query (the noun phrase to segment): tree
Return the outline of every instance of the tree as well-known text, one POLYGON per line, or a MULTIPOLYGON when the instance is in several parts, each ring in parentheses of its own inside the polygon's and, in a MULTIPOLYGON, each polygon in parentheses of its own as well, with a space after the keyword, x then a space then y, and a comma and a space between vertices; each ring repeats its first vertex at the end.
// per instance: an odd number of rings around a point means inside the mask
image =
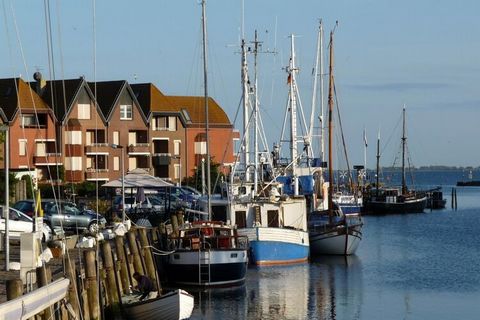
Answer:
MULTIPOLYGON (((1 204, 5 204, 5 196, 4 198, 5 192, 5 170, 2 170, 0 174, 0 195, 2 195, 0 198, 0 202, 1 204)), ((17 183, 18 179, 16 178, 14 173, 9 173, 9 194, 10 198, 14 196, 15 188, 15 184, 17 183)))
MULTIPOLYGON (((219 183, 225 178, 223 173, 221 173, 219 169, 221 164, 211 161, 210 164, 210 171, 211 193, 220 193, 220 187, 219 183)), ((185 178, 183 181, 184 184, 195 187, 197 190, 202 191, 202 176, 201 167, 197 167, 192 176, 185 178)), ((204 182, 207 183, 207 181, 204 182)))

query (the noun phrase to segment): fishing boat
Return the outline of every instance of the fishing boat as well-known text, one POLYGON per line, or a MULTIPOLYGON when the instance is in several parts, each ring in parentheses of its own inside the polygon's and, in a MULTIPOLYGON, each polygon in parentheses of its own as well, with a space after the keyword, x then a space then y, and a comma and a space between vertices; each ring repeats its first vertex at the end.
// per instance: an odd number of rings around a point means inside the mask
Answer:
POLYGON ((181 289, 176 290, 168 293, 156 298, 144 301, 138 301, 138 295, 127 295, 122 298, 122 309, 128 319, 145 320, 153 319, 164 320, 172 320, 187 319, 191 317, 194 305, 194 297, 187 292, 181 289))
POLYGON ((362 238, 362 231, 363 223, 359 212, 344 214, 341 208, 334 202, 333 169, 333 94, 334 90, 333 73, 333 30, 330 34, 330 41, 329 45, 330 51, 329 71, 328 118, 328 174, 330 181, 325 183, 322 188, 326 187, 328 190, 327 202, 328 202, 326 210, 313 210, 309 216, 309 228, 310 250, 313 255, 325 254, 342 255, 347 255, 354 254, 357 249, 362 238))
POLYGON ((401 170, 402 180, 402 186, 398 188, 394 187, 380 187, 379 177, 380 143, 380 136, 377 140, 377 175, 375 187, 369 191, 364 199, 365 212, 369 214, 388 214, 411 213, 420 213, 424 211, 427 203, 427 194, 423 191, 409 190, 406 183, 405 156, 406 142, 405 108, 404 106, 402 115, 403 121, 402 140, 402 166, 401 170))
MULTIPOLYGON (((247 49, 243 39, 242 44, 242 68, 243 96, 243 110, 244 122, 242 144, 239 153, 241 157, 240 163, 235 163, 229 180, 224 184, 221 198, 216 200, 215 205, 219 212, 226 211, 226 218, 237 225, 239 235, 247 236, 249 244, 249 258, 251 263, 258 266, 300 263, 307 262, 309 255, 309 244, 307 226, 307 203, 305 197, 298 192, 299 179, 292 179, 297 157, 295 153, 291 163, 280 170, 274 164, 279 155, 275 152, 269 153, 261 124, 257 91, 257 73, 254 71, 254 78, 250 82, 247 67, 247 52, 254 54, 256 65, 259 43, 256 32, 253 48, 247 49), (296 186, 293 193, 286 192, 292 185, 296 186), (264 145, 260 149, 261 141, 264 145), (254 141, 249 141, 252 136, 254 141), (262 152, 258 150, 268 150, 262 152)), ((296 70, 292 35, 292 55, 288 69, 289 73, 290 100, 295 102, 296 98, 292 90, 296 89, 294 75, 296 70)))
POLYGON ((240 284, 245 280, 248 258, 247 253, 248 245, 246 239, 237 236, 234 226, 223 222, 212 221, 212 214, 210 185, 209 119, 208 98, 206 48, 206 19, 205 0, 202 0, 202 7, 203 43, 205 123, 207 180, 206 185, 207 193, 205 210, 196 212, 192 210, 185 210, 198 214, 197 221, 184 223, 179 229, 179 234, 170 238, 168 246, 173 252, 168 258, 168 264, 167 268, 170 280, 177 284, 196 286, 227 286, 240 284), (203 220, 206 215, 207 219, 203 220))
POLYGON ((222 222, 208 221, 194 221, 196 222, 185 223, 179 230, 179 237, 174 237, 170 238, 169 249, 175 250, 173 254, 169 255, 168 260, 167 272, 169 277, 169 281, 178 284, 190 286, 228 286, 242 283, 245 279, 247 268, 248 259, 247 255, 248 241, 246 237, 238 236, 235 229, 233 227, 222 222))

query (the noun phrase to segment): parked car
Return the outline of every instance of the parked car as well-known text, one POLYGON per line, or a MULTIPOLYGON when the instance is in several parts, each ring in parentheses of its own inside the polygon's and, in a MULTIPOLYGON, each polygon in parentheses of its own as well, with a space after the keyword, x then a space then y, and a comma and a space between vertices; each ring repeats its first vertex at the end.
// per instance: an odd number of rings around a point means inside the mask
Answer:
POLYGON ((193 187, 189 186, 181 186, 181 189, 185 190, 188 194, 189 193, 195 197, 199 198, 200 197, 202 196, 202 193, 193 187))
POLYGON ((187 187, 170 186, 172 187, 161 187, 157 189, 159 194, 165 193, 169 193, 179 198, 183 201, 191 203, 193 203, 202 195, 197 193, 193 191, 186 189, 185 188, 187 187))
MULTIPOLYGON (((25 233, 32 232, 34 225, 34 220, 22 212, 14 208, 10 207, 9 210, 9 233, 10 237, 19 239, 21 233, 25 233)), ((52 231, 50 227, 44 222, 42 230, 42 241, 49 241, 52 237, 52 231)), ((0 218, 0 229, 1 231, 5 230, 5 226, 6 220, 2 215, 0 218)))
MULTIPOLYGON (((127 213, 135 210, 139 210, 160 212, 164 212, 165 208, 164 202, 160 199, 154 195, 149 194, 145 195, 145 200, 141 203, 137 203, 135 196, 125 196, 125 210, 127 213)), ((118 214, 120 214, 122 210, 122 195, 116 195, 113 201, 113 211, 118 214)))
MULTIPOLYGON (((56 229, 61 228, 65 230, 78 230, 87 231, 91 233, 96 233, 99 229, 99 227, 103 228, 106 223, 106 219, 101 215, 97 215, 93 210, 79 210, 73 202, 61 200, 47 199, 41 199, 41 206, 44 212, 44 219, 51 229, 56 229)), ((30 199, 18 201, 13 207, 27 214, 33 214, 34 210, 34 200, 30 199)))

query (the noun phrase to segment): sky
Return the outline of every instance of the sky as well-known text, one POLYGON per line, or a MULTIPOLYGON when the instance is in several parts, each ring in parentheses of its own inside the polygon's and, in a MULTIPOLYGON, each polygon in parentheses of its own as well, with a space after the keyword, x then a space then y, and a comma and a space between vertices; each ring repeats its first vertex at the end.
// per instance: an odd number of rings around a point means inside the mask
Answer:
MULTIPOLYGON (((312 91, 312 73, 319 19, 323 21, 326 35, 334 28, 336 21, 334 71, 338 102, 342 117, 342 123, 351 165, 364 163, 363 131, 365 127, 368 142, 367 166, 374 169, 377 133, 381 135, 381 165, 397 164, 400 139, 399 123, 403 106, 406 105, 408 146, 411 163, 415 166, 433 165, 480 166, 480 91, 478 87, 480 83, 480 2, 473 0, 452 1, 440 0, 338 0, 332 1, 310 0, 207 0, 208 66, 209 94, 221 105, 233 123, 241 97, 239 41, 241 37, 243 15, 245 39, 252 42, 256 29, 265 53, 259 56, 259 92, 261 112, 270 144, 279 140, 288 91, 285 69, 290 53, 290 34, 294 34, 299 75, 297 79, 304 110, 309 114, 312 91)), ((52 30, 53 68, 49 66, 44 0, 2 0, 2 21, 0 28, 0 78, 19 76, 30 82, 35 71, 41 71, 44 78, 69 79, 84 76, 90 81, 126 80, 132 83, 153 82, 165 95, 203 95, 201 5, 199 0, 115 1, 111 0, 83 1, 49 1, 52 30)), ((240 130, 241 123, 237 120, 235 127, 240 130)))

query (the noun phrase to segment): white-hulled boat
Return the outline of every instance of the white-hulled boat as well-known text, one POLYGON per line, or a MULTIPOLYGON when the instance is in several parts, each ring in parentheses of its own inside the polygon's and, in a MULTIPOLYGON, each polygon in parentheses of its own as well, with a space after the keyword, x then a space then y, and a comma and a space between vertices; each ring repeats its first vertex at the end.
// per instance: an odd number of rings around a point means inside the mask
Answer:
POLYGON ((194 297, 184 290, 178 289, 156 298, 143 301, 138 301, 138 295, 127 295, 122 298, 122 307, 127 319, 144 320, 148 320, 152 319, 159 320, 170 320, 189 319, 192 313, 194 305, 194 297))

